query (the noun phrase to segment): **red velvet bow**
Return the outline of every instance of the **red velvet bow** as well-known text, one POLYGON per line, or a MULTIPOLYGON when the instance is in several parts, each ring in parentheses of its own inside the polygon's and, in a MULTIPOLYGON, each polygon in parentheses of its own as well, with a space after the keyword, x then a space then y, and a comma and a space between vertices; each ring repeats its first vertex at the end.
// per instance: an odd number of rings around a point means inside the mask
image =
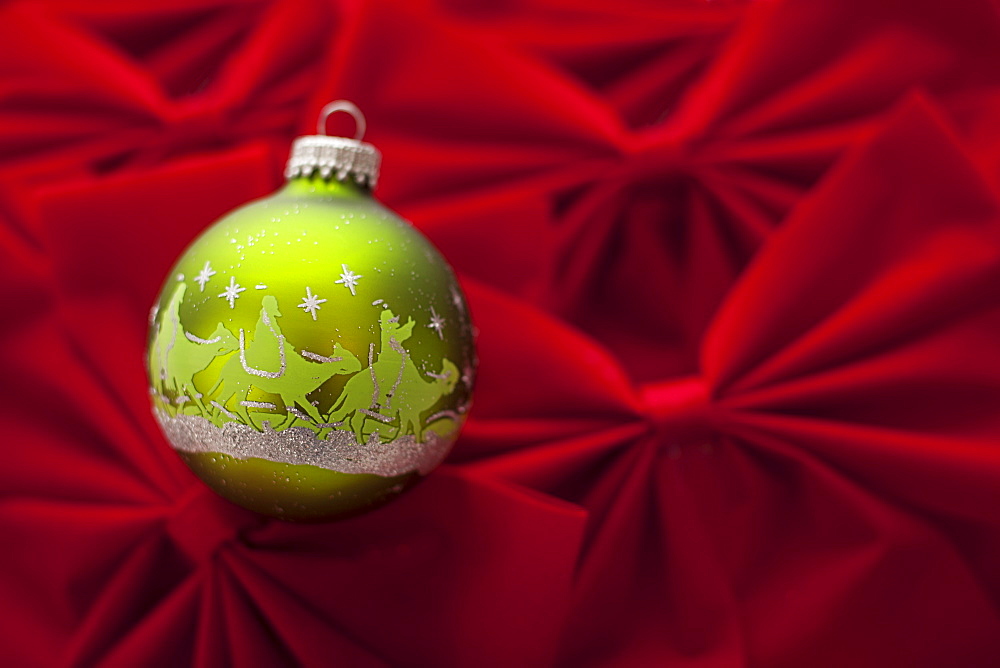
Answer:
POLYGON ((973 0, 958 11, 937 1, 873 7, 867 2, 671 3, 614 5, 551 0, 516 9, 461 7, 447 11, 369 4, 360 15, 350 53, 329 75, 329 89, 365 102, 373 139, 390 155, 382 196, 427 230, 465 273, 542 305, 598 338, 621 359, 631 376, 648 380, 695 372, 700 338, 727 291, 767 235, 848 146, 864 137, 908 90, 921 86, 949 108, 983 108, 987 85, 996 86, 998 19, 991 2, 973 0), (462 90, 460 99, 444 96, 447 90, 462 90))
POLYGON ((3 80, 0 89, 0 164, 8 179, 43 181, 81 171, 102 172, 153 165, 177 156, 219 149, 241 142, 261 143, 271 149, 274 174, 280 174, 289 141, 302 124, 301 102, 314 94, 323 63, 333 56, 342 10, 327 3, 296 0, 289 2, 153 2, 135 6, 129 3, 6 3, 0 12, 0 58, 3 80))
POLYGON ((728 295, 702 346, 702 376, 639 386, 629 396, 623 372, 594 343, 527 332, 508 344, 527 362, 517 367, 507 355, 492 369, 489 332, 499 329, 489 316, 482 323, 484 387, 499 374, 548 379, 520 398, 536 414, 557 415, 580 402, 581 380, 562 371, 574 361, 604 380, 604 401, 589 397, 585 405, 631 407, 636 418, 599 421, 595 410, 585 427, 568 422, 543 445, 516 440, 504 417, 476 412, 458 455, 475 457, 477 446, 494 455, 471 466, 579 502, 592 512, 570 625, 568 663, 592 659, 700 656, 716 665, 737 665, 746 656, 768 665, 843 665, 864 656, 864 665, 948 663, 961 643, 968 665, 979 665, 1000 648, 1000 621, 991 604, 997 581, 987 564, 999 557, 994 509, 1000 504, 999 340, 1000 200, 926 103, 915 101, 899 112, 885 131, 843 160, 815 193, 804 200, 728 295), (900 609, 901 598, 920 601, 900 609))
POLYGON ((6 433, 0 481, 0 656, 13 665, 712 665, 821 666, 987 666, 1000 652, 997 508, 1000 504, 1000 345, 1000 199, 990 170, 997 166, 995 105, 997 18, 989 4, 781 2, 592 6, 554 0, 519 8, 456 3, 282 3, 7 5, 0 9, 0 275, 6 315, 0 326, 1 414, 6 433), (331 97, 352 97, 364 108, 386 164, 381 195, 419 223, 464 274, 480 336, 481 370, 471 419, 448 463, 393 505, 329 526, 296 526, 259 518, 218 499, 193 478, 164 443, 149 413, 142 365, 146 312, 167 268, 187 242, 222 212, 273 189, 288 139, 331 97))

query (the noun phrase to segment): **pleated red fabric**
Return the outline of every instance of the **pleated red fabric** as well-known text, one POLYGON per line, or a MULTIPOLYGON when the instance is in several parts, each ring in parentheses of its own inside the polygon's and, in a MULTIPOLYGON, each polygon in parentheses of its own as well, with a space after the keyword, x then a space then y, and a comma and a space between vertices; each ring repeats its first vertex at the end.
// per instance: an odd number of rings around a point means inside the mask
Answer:
POLYGON ((619 2, 418 0, 68 2, 54 0, 0 4, 0 341, 2 452, 0 478, 0 664, 21 666, 672 666, 685 667, 995 666, 1000 658, 1000 202, 1000 14, 994 2, 811 0, 619 2), (295 525, 257 516, 214 496, 175 456, 151 417, 142 361, 148 310, 166 271, 189 241, 222 213, 278 187, 290 139, 309 132, 322 104, 349 97, 362 108, 385 163, 378 196, 425 232, 456 267, 470 300, 481 364, 471 417, 449 460, 410 493, 367 515, 325 525, 295 525))

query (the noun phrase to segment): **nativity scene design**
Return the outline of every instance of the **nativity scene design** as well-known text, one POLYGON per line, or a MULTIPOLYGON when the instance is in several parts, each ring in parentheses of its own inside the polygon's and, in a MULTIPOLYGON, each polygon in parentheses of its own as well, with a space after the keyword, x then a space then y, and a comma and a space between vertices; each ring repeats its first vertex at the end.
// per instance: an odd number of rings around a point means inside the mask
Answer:
POLYGON ((254 456, 294 464, 307 463, 338 471, 398 475, 412 470, 429 471, 443 459, 463 420, 468 405, 449 400, 460 382, 470 383, 469 373, 462 374, 454 362, 443 358, 438 370, 421 372, 405 345, 416 323, 410 318, 404 325, 386 304, 379 313, 379 343, 370 342, 366 362, 336 341, 329 352, 296 349, 285 337, 280 324, 282 313, 276 297, 264 294, 253 333, 240 329, 233 333, 221 321, 206 339, 184 329, 179 312, 188 287, 179 281, 163 309, 150 315, 152 327, 147 359, 155 414, 175 449, 193 452, 218 452, 238 457, 254 456), (333 377, 345 377, 340 394, 324 411, 318 398, 322 386, 333 377), (397 456, 383 456, 397 450, 397 456))

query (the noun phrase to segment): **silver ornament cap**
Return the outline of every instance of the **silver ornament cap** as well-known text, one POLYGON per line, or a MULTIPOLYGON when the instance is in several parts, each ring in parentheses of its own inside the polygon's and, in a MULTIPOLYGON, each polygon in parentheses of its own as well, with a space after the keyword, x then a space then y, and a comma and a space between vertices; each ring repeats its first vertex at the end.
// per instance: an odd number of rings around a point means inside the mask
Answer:
POLYGON ((376 186, 381 162, 381 153, 371 144, 361 141, 366 131, 366 122, 364 116, 357 106, 346 100, 338 100, 325 105, 320 113, 317 125, 318 134, 298 137, 293 142, 285 173, 287 179, 312 176, 318 174, 324 179, 334 178, 341 182, 351 179, 373 191, 376 186), (327 118, 335 112, 349 113, 356 122, 355 138, 326 135, 327 118))

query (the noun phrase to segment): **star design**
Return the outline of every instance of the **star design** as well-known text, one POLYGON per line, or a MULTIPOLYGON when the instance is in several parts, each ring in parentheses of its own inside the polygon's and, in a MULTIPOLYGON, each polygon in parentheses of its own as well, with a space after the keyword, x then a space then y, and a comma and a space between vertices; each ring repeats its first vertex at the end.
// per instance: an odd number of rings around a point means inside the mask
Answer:
POLYGON ((356 295, 356 287, 359 279, 363 277, 362 275, 355 274, 348 268, 346 264, 342 264, 343 271, 340 275, 340 280, 334 281, 338 284, 342 284, 351 290, 352 296, 356 295))
POLYGON ((431 323, 426 326, 435 330, 442 341, 443 339, 443 334, 442 329, 445 323, 445 319, 438 315, 433 307, 431 307, 431 312, 432 316, 429 322, 431 323))
POLYGON ((234 308, 235 300, 239 297, 240 293, 247 290, 237 284, 234 277, 231 277, 229 286, 221 293, 217 296, 228 300, 231 309, 234 308))
POLYGON ((193 279, 199 284, 201 292, 205 290, 205 285, 217 272, 210 268, 210 261, 206 261, 204 266, 200 273, 193 279))
POLYGON ((464 302, 461 295, 453 285, 450 289, 451 293, 452 302, 456 308, 460 310, 464 310, 464 302))
POLYGON ((306 290, 306 296, 298 306, 311 315, 314 322, 317 318, 316 313, 320 308, 320 304, 325 302, 328 300, 318 298, 318 296, 311 293, 311 290, 307 285, 306 290))

